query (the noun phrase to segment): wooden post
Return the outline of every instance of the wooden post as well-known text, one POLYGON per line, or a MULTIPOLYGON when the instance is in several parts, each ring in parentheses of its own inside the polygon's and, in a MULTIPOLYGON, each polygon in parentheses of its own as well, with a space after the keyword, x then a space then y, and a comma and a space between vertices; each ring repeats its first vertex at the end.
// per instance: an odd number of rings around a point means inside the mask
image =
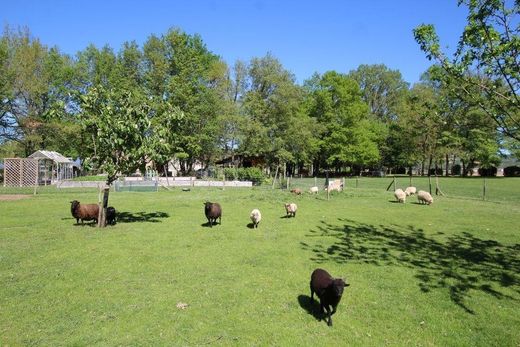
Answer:
POLYGON ((36 159, 36 167, 35 184, 34 188, 33 195, 36 195, 37 191, 38 184, 39 178, 39 161, 40 160, 36 159))
POLYGON ((412 186, 412 174, 410 174, 409 179, 409 186, 412 186))
POLYGON ((98 221, 98 227, 102 228, 106 227, 106 211, 108 206, 109 190, 110 188, 111 187, 107 186, 103 188, 104 193, 103 194, 103 201, 102 205, 100 209, 100 215, 98 221))
POLYGON ((432 186, 431 179, 431 175, 428 176, 429 186, 429 192, 431 196, 432 193, 432 186))
POLYGON ((396 189, 396 182, 397 184, 396 180, 397 182, 395 175, 393 181, 394 192, 396 189))
POLYGON ((290 176, 287 176, 287 190, 290 190, 290 176))
POLYGON ((166 168, 168 164, 164 165, 163 166, 163 170, 165 174, 167 182, 167 185, 170 186, 169 181, 167 168, 166 168))
POLYGON ((345 177, 342 177, 342 191, 346 188, 345 181, 345 177))
POLYGON ((272 189, 274 189, 276 181, 278 174, 279 166, 277 165, 274 178, 273 177, 272 189))
POLYGON ((486 178, 487 177, 483 176, 483 200, 486 200, 486 178))
POLYGON ((222 180, 223 183, 222 190, 225 190, 225 173, 223 173, 223 182, 222 180))
POLYGON ((317 186, 317 178, 315 175, 314 180, 314 186, 318 187, 317 186))

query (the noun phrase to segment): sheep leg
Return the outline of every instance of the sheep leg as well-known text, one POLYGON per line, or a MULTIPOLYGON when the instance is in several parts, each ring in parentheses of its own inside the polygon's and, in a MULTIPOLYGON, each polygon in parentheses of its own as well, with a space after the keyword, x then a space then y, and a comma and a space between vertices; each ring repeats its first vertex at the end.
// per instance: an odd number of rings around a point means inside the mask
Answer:
POLYGON ((331 311, 328 304, 327 306, 326 304, 325 309, 327 313, 328 321, 327 319, 327 324, 328 326, 332 326, 331 311))
POLYGON ((210 226, 211 228, 212 226, 212 219, 210 218, 208 218, 208 222, 210 226))
POLYGON ((310 284, 311 296, 311 302, 315 300, 313 298, 314 292, 314 291, 312 287, 312 283, 310 284))

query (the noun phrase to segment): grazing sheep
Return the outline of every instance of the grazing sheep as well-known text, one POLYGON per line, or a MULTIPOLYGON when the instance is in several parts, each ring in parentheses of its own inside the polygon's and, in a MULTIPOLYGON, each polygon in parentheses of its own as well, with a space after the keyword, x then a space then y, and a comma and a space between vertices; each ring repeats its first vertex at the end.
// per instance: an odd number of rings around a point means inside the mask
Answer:
POLYGON ((401 189, 396 189, 394 193, 395 198, 396 196, 397 201, 401 203, 405 203, 406 197, 407 196, 405 192, 401 189))
POLYGON ((416 187, 410 186, 405 189, 405 194, 408 196, 416 194, 416 191, 417 193, 416 187))
POLYGON ((433 199, 431 195, 428 192, 420 190, 417 194, 417 198, 419 202, 419 203, 424 204, 431 205, 429 204, 433 203, 433 199))
POLYGON ((256 228, 257 228, 259 223, 261 220, 261 212, 257 209, 253 209, 250 215, 251 222, 252 220, 255 229, 256 228))
POLYGON ((221 220, 222 210, 220 204, 216 203, 206 202, 203 204, 205 205, 204 212, 205 210, 205 215, 208 220, 210 227, 212 227, 213 223, 216 223, 216 220, 219 219, 219 224, 221 224, 221 220))
POLYGON ((309 193, 314 194, 318 194, 319 190, 320 189, 316 186, 314 186, 310 188, 309 193))
POLYGON ((80 202, 76 200, 70 202, 71 204, 71 213, 74 218, 76 218, 77 225, 81 219, 83 225, 83 221, 93 220, 97 223, 98 219, 99 209, 99 204, 80 204, 80 202))
POLYGON ((301 195, 302 193, 301 189, 296 188, 291 190, 290 191, 290 192, 295 194, 296 195, 301 195))
POLYGON ((297 205, 294 203, 288 203, 284 205, 286 210, 286 216, 291 217, 295 217, 295 216, 297 209, 297 205))
POLYGON ((333 180, 329 181, 329 183, 328 187, 325 188, 325 191, 330 191, 330 192, 334 191, 338 191, 339 192, 343 190, 343 184, 341 180, 337 179, 335 180, 333 180))
POLYGON ((116 223, 116 211, 114 207, 111 206, 107 208, 106 215, 106 224, 111 225, 115 225, 116 223))
POLYGON ((310 281, 311 301, 314 300, 313 296, 315 292, 320 300, 320 309, 322 314, 325 314, 326 309, 328 320, 327 322, 328 326, 332 326, 331 316, 336 312, 336 308, 340 301, 345 287, 350 286, 342 279, 335 279, 325 270, 317 268, 312 272, 310 281))

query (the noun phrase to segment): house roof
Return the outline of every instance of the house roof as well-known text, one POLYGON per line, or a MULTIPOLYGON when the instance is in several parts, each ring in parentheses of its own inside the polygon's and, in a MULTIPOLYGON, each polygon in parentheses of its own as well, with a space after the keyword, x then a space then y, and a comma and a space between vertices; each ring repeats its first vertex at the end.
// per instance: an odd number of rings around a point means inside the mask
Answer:
POLYGON ((54 151, 39 150, 30 155, 29 158, 45 159, 49 159, 54 161, 58 163, 68 163, 72 164, 73 162, 59 153, 54 151))

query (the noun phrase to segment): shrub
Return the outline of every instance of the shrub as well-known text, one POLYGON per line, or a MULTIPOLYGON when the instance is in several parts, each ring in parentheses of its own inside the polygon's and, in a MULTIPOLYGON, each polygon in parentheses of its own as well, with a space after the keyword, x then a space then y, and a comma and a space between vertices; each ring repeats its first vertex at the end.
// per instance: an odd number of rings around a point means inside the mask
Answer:
POLYGON ((254 185, 261 185, 265 178, 265 177, 261 169, 256 167, 251 167, 247 168, 228 168, 224 169, 224 173, 227 180, 252 181, 254 185))
POLYGON ((504 176, 509 177, 520 177, 520 167, 518 166, 510 166, 505 168, 504 169, 504 176))
POLYGON ((459 175, 461 174, 462 168, 460 164, 455 164, 457 165, 453 165, 451 169, 451 175, 459 175))
POLYGON ((495 167, 490 167, 488 168, 479 168, 478 171, 479 175, 489 177, 496 176, 497 172, 497 168, 495 167))

